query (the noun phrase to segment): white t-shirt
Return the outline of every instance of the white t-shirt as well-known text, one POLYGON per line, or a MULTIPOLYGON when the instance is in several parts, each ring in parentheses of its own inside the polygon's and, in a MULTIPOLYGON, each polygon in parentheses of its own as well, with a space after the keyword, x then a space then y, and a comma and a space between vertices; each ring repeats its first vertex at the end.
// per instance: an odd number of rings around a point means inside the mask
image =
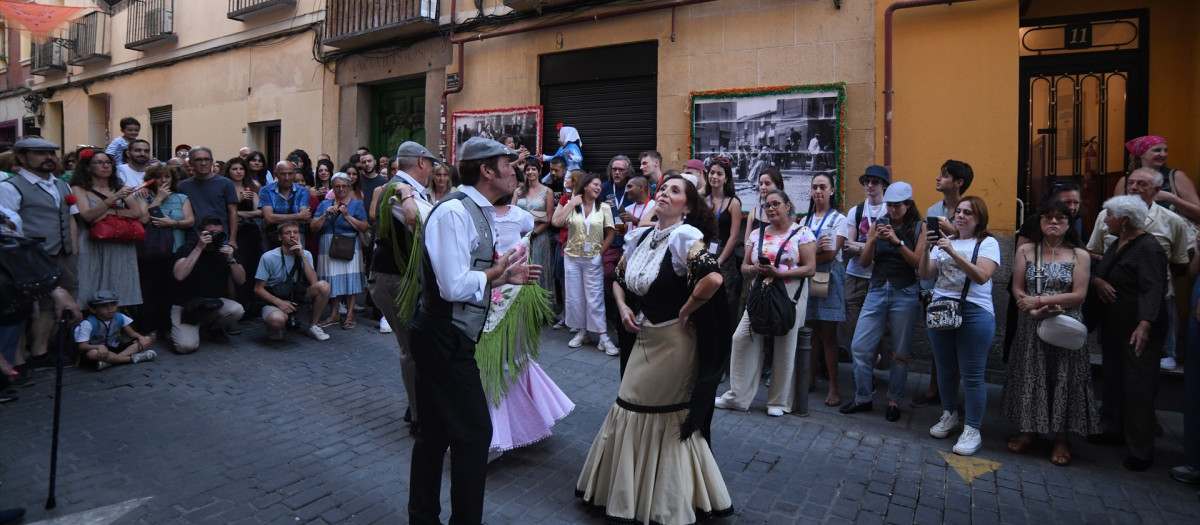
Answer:
MULTIPOLYGON (((881 202, 877 207, 864 202, 861 218, 856 225, 854 221, 857 213, 857 206, 851 208, 846 212, 845 231, 844 238, 858 242, 865 242, 870 228, 878 218, 883 217, 887 212, 886 204, 881 202)), ((850 257, 847 261, 847 274, 858 277, 868 279, 872 276, 872 266, 865 267, 860 264, 859 257, 850 257)))
MULTIPOLYGON (((836 248, 837 244, 837 237, 841 237, 845 238, 847 218, 836 210, 831 208, 826 215, 820 218, 816 218, 811 215, 805 218, 803 224, 809 228, 818 244, 821 237, 831 237, 831 246, 836 248)), ((840 251, 835 255, 834 263, 841 260, 841 253, 840 251)))
POLYGON ((123 185, 129 187, 137 187, 144 183, 144 171, 140 172, 135 170, 127 164, 121 164, 117 166, 117 173, 121 180, 123 185))
MULTIPOLYGON (((967 279, 966 275, 946 252, 935 246, 929 255, 936 263, 938 273, 933 291, 933 299, 951 298, 956 300, 962 296, 963 287, 967 279)), ((972 282, 968 290, 967 302, 979 306, 994 315, 992 296, 993 278, 982 284, 972 282)), ((1001 264, 1000 247, 996 239, 990 236, 982 241, 976 261, 987 259, 994 261, 998 266, 1001 264)), ((976 239, 951 240, 953 249, 970 261, 977 240, 976 239)))
POLYGON ((495 217, 495 227, 497 234, 495 239, 497 252, 503 254, 517 244, 525 234, 533 230, 535 225, 534 218, 528 211, 513 205, 509 205, 507 213, 502 215, 498 214, 495 217))
POLYGON ((652 218, 654 215, 655 201, 651 199, 644 204, 639 204, 635 203, 625 206, 624 210, 628 212, 636 218, 634 224, 635 226, 645 218, 652 218))

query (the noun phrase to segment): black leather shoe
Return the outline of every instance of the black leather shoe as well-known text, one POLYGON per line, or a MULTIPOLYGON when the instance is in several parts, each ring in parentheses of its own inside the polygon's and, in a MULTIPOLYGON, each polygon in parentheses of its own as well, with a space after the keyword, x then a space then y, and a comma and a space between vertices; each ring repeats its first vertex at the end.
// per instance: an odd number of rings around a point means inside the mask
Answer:
POLYGON ((1124 461, 1123 466, 1128 470, 1136 472, 1142 472, 1148 470, 1153 465, 1153 461, 1135 457, 1133 456, 1127 456, 1124 461))
POLYGON ((852 414, 862 412, 870 412, 873 408, 873 403, 869 401, 864 403, 857 403, 851 400, 851 402, 843 406, 838 411, 843 414, 852 414))
POLYGON ((890 422, 894 422, 899 420, 901 415, 900 409, 897 405, 893 405, 889 404, 886 409, 885 416, 886 420, 890 422))

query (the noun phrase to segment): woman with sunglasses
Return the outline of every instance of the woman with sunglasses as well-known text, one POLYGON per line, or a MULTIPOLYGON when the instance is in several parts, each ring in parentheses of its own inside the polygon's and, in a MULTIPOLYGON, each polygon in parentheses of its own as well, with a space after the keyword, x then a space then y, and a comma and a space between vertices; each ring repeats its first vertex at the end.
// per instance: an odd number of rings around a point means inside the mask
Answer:
MULTIPOLYGON (((789 299, 795 295, 798 288, 805 285, 804 279, 813 275, 816 267, 815 239, 808 227, 795 224, 795 208, 787 194, 781 190, 773 190, 766 195, 762 205, 769 222, 751 235, 741 269, 745 276, 757 278, 753 286, 759 286, 762 279, 783 279, 789 299)), ((764 336, 751 331, 750 311, 746 311, 733 334, 729 379, 730 389, 714 400, 716 408, 746 411, 756 395, 764 361, 763 349, 764 336)), ((767 414, 776 418, 794 409, 794 389, 793 376, 797 333, 806 316, 807 296, 806 291, 801 293, 796 303, 796 322, 786 334, 773 337, 772 380, 768 388, 767 414)))

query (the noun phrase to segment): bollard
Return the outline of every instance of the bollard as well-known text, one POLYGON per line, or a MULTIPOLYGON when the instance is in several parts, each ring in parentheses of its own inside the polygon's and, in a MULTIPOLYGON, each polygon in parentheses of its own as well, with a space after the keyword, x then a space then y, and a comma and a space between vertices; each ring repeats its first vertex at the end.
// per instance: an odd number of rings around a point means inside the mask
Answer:
POLYGON ((813 333, 812 329, 802 325, 797 330, 796 351, 794 371, 795 399, 795 405, 793 409, 793 414, 803 417, 809 416, 809 380, 810 356, 812 348, 811 342, 813 333))

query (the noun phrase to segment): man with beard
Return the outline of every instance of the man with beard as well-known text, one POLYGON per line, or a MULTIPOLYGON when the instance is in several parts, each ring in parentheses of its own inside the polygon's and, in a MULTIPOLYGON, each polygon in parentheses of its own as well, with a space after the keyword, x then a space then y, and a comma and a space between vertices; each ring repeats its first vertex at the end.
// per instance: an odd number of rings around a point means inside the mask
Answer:
POLYGON ((149 142, 143 139, 135 139, 130 141, 125 154, 126 163, 117 166, 117 173, 125 187, 138 187, 144 182, 144 175, 149 163, 151 152, 151 148, 149 142))

